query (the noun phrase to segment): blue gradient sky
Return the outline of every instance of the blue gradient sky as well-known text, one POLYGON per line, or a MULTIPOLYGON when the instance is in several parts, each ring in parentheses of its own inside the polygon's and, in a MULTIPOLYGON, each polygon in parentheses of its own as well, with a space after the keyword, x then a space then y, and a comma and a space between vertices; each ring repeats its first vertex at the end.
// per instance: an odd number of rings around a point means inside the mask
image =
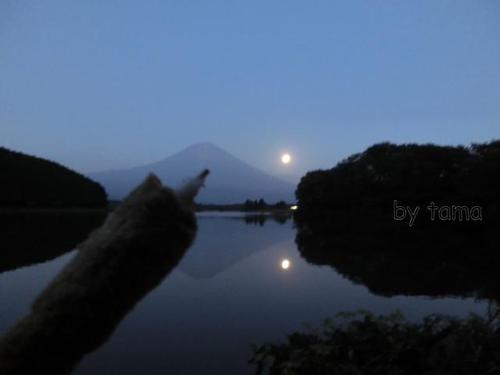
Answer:
POLYGON ((466 144, 500 137, 500 0, 358 1, 123 1, 47 1, 0 0, 0 145, 55 160, 83 172, 131 166, 157 160, 198 141, 211 141, 256 166, 270 172, 299 174, 309 169, 329 167, 341 159, 378 141, 466 144), (295 155, 295 163, 288 167, 279 166, 278 156, 285 149, 295 155))

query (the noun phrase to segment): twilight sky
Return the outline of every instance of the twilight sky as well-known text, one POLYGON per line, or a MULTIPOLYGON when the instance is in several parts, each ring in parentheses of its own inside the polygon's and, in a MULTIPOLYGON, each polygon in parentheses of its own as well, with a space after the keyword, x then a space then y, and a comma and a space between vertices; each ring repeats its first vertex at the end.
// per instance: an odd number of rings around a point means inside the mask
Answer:
POLYGON ((83 172, 132 166, 160 159, 196 142, 210 141, 263 170, 274 173, 302 174, 306 170, 333 166, 338 161, 379 141, 466 144, 500 138, 500 0, 332 1, 234 1, 100 0, 70 1, 0 0, 0 145, 55 160, 83 172), (289 166, 279 166, 279 154, 288 150, 296 160, 289 166))

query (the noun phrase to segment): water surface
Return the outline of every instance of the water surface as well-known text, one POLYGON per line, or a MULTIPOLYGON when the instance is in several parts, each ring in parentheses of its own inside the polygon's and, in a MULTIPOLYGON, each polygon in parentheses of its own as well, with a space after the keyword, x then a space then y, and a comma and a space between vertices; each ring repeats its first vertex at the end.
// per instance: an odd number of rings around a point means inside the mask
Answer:
MULTIPOLYGON (((176 269, 157 288, 152 291, 129 313, 106 343, 83 360, 74 372, 81 375, 119 373, 124 374, 251 374, 254 368, 247 363, 252 353, 250 344, 283 339, 286 334, 303 327, 306 322, 315 325, 338 312, 364 309, 379 313, 387 313, 399 308, 409 319, 417 319, 432 312, 464 316, 471 312, 484 313, 488 302, 458 295, 429 298, 425 295, 384 297, 370 292, 367 286, 342 276, 332 266, 317 266, 310 264, 300 256, 295 243, 295 230, 291 221, 276 220, 272 218, 250 218, 239 215, 211 215, 205 213, 198 218, 199 230, 195 243, 176 269), (288 260, 289 268, 283 268, 284 260, 288 260)), ((0 272, 0 334, 4 333, 22 316, 27 313, 35 297, 74 255, 71 247, 68 252, 50 261, 0 272)))

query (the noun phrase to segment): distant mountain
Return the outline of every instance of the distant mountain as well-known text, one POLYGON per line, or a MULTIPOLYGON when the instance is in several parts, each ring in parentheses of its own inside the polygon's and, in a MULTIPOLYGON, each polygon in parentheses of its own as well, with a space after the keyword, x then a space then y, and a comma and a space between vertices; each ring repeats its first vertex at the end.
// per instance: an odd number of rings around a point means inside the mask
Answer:
POLYGON ((121 170, 107 171, 89 174, 90 177, 104 185, 111 199, 121 199, 150 172, 157 174, 165 184, 175 187, 182 183, 185 179, 194 175, 205 168, 209 168, 211 172, 205 188, 197 200, 202 203, 231 203, 242 202, 247 199, 258 199, 263 198, 269 202, 274 202, 279 200, 292 201, 294 196, 295 185, 265 173, 239 159, 211 143, 197 143, 171 156, 157 162, 143 166, 121 170))
POLYGON ((65 208, 88 207, 105 207, 107 203, 106 195, 103 187, 90 179, 55 162, 13 151, 0 147, 0 207, 19 208, 65 208))
POLYGON ((278 174, 280 175, 276 175, 276 177, 281 179, 282 180, 294 184, 292 185, 296 185, 300 182, 302 175, 290 174, 278 174))

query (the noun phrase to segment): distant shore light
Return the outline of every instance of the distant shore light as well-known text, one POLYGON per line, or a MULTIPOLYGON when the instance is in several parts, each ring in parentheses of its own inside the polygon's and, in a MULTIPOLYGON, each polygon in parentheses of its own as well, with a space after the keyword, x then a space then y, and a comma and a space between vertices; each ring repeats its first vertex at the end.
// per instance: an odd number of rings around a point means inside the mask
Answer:
POLYGON ((292 205, 290 208, 290 210, 297 210, 298 209, 298 205, 292 205))

